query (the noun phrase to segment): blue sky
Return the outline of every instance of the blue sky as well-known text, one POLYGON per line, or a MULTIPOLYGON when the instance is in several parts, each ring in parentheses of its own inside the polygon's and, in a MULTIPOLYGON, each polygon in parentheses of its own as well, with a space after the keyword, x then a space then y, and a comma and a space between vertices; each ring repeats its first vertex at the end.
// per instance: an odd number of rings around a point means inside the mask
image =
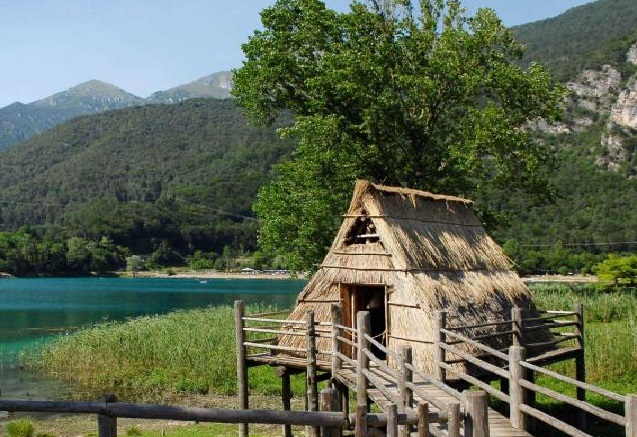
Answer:
MULTIPOLYGON (((105 80, 143 97, 155 91, 184 83, 216 71, 230 69, 240 65, 242 58, 240 46, 259 24, 259 11, 275 0, 0 0, 0 107, 15 101, 29 102, 91 79, 105 80)), ((494 8, 509 26, 557 15, 569 8, 586 3, 590 0, 464 0, 465 6, 471 10, 484 6, 494 8)), ((326 0, 327 5, 340 10, 347 8, 350 0, 326 0)))

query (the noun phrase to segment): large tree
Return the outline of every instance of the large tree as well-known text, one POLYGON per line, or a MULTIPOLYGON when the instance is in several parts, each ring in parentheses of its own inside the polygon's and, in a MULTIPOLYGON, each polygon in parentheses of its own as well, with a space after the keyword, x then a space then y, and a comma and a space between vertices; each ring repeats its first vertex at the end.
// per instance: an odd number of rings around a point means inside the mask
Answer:
POLYGON ((542 118, 552 121, 558 117, 564 89, 553 84, 545 69, 535 64, 525 70, 516 63, 523 50, 491 9, 481 9, 469 18, 456 0, 371 0, 366 3, 355 1, 346 14, 330 10, 319 0, 279 0, 261 13, 263 29, 254 33, 243 47, 246 61, 235 73, 234 97, 255 121, 271 124, 282 112, 294 115, 294 123, 280 132, 297 138, 298 148, 290 161, 279 166, 272 182, 261 189, 255 208, 261 220, 260 241, 264 248, 287 256, 293 268, 308 269, 321 260, 340 221, 356 177, 379 182, 472 197, 500 187, 542 194, 547 191, 543 171, 552 156, 548 148, 533 140, 525 128, 530 120, 542 118))

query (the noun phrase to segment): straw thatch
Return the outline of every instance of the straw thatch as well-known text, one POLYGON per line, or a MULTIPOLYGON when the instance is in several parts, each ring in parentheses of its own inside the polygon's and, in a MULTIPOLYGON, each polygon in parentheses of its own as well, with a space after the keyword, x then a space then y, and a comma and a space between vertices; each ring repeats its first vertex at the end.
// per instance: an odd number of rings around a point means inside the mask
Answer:
MULTIPOLYGON (((511 270, 512 265, 499 246, 487 234, 472 209, 472 202, 458 197, 437 195, 417 190, 377 185, 366 181, 357 181, 351 203, 342 225, 321 267, 298 296, 297 305, 290 318, 302 319, 308 310, 314 310, 317 321, 330 321, 330 302, 339 301, 341 284, 384 284, 387 291, 387 346, 394 351, 409 338, 414 351, 414 361, 422 370, 431 370, 433 349, 432 344, 433 312, 444 309, 449 312, 449 325, 454 326, 477 324, 492 321, 510 320, 511 306, 518 305, 533 311, 530 292, 515 272, 511 270), (354 231, 370 221, 379 238, 359 245, 351 239, 354 231)), ((280 344, 297 347, 304 347, 304 338, 287 336, 279 339, 280 344)), ((330 351, 329 339, 318 339, 318 351, 330 351)), ((493 342, 493 346, 506 347, 511 343, 510 335, 493 342)), ((495 328, 486 328, 481 331, 471 330, 471 336, 495 332, 495 328)), ((535 338, 546 339, 551 335, 547 332, 536 331, 535 338)), ((507 330, 511 327, 503 326, 497 330, 507 330)), ((329 359, 324 353, 321 359, 329 359)))

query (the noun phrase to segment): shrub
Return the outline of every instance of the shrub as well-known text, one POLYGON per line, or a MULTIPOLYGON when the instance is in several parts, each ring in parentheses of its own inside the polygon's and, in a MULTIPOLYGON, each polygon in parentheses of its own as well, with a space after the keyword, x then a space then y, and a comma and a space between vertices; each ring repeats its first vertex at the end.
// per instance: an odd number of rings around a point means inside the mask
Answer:
POLYGON ((142 431, 136 426, 132 426, 126 431, 126 435, 129 436, 139 436, 143 435, 142 431))
POLYGON ((33 424, 30 420, 26 419, 23 419, 10 422, 6 425, 6 429, 9 437, 33 437, 34 433, 34 429, 33 424))
POLYGON ((606 260, 594 266, 593 270, 597 275, 600 281, 605 285, 622 286, 637 286, 637 255, 625 256, 621 256, 610 254, 606 260))
POLYGON ((196 251, 193 255, 187 258, 187 262, 190 269, 195 270, 210 270, 215 268, 215 260, 216 256, 215 252, 205 253, 201 251, 196 251))

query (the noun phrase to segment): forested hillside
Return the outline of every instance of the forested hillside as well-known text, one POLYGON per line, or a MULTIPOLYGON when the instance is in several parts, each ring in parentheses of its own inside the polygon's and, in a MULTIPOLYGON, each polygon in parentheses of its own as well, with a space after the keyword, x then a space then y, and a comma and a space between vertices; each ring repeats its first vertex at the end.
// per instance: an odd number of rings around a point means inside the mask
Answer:
POLYGON ((78 118, 46 132, 8 151, 0 153, 0 224, 6 230, 28 225, 45 225, 44 230, 63 229, 65 234, 97 239, 106 236, 137 253, 150 253, 164 240, 174 249, 186 254, 196 249, 220 251, 227 245, 255 249, 255 222, 241 216, 251 216, 251 205, 258 188, 267 179, 271 166, 290 151, 290 144, 279 140, 273 129, 251 128, 231 100, 196 99, 175 105, 149 105, 78 118))
POLYGON ((537 62, 548 66, 558 80, 563 81, 572 79, 584 69, 600 67, 605 64, 623 64, 627 50, 637 38, 637 8, 634 0, 599 0, 572 9, 556 17, 519 26, 513 28, 517 38, 526 44, 527 48, 523 60, 525 64, 537 62))

